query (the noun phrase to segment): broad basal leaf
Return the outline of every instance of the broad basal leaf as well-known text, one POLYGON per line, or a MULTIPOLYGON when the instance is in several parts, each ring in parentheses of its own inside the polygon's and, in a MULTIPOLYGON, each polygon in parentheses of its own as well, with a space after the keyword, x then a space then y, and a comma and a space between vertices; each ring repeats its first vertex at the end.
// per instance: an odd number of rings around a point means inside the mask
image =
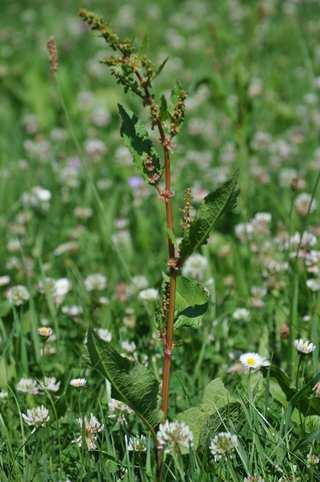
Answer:
POLYGON ((177 278, 176 301, 176 318, 175 327, 189 326, 198 327, 202 317, 208 308, 208 292, 202 287, 200 283, 194 280, 181 276, 177 278))
POLYGON ((121 118, 121 123, 120 134, 125 140, 126 144, 130 151, 133 157, 133 160, 138 169, 145 178, 150 184, 154 184, 154 180, 159 178, 161 174, 160 161, 159 157, 145 129, 139 122, 137 117, 133 113, 131 114, 126 111, 122 105, 118 104, 119 113, 121 118))
POLYGON ((155 426, 160 422, 160 412, 157 407, 157 398, 159 390, 159 384, 154 375, 151 371, 139 363, 133 362, 123 357, 108 343, 103 342, 95 333, 91 328, 88 333, 87 345, 92 365, 106 378, 109 380, 112 386, 112 396, 128 405, 135 412, 154 435, 155 426))
POLYGON ((218 415, 221 410, 232 402, 232 398, 229 392, 225 387, 222 381, 218 378, 210 382, 205 389, 202 401, 200 405, 191 408, 179 414, 177 419, 186 423, 192 431, 194 439, 194 447, 197 448, 201 438, 202 433, 206 432, 206 427, 208 424, 210 419, 214 414, 218 415))
POLYGON ((239 191, 237 187, 237 173, 234 176, 215 191, 208 194, 203 201, 194 220, 191 224, 190 228, 185 234, 180 245, 180 266, 195 251, 197 251, 201 246, 207 242, 209 236, 218 220, 224 212, 234 207, 237 197, 239 191))

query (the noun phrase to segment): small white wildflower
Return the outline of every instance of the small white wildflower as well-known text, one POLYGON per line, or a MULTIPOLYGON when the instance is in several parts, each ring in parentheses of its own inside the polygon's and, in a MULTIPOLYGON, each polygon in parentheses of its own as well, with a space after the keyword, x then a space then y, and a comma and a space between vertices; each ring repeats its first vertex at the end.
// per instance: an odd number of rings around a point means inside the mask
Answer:
POLYGON ((91 413, 90 416, 83 419, 79 418, 78 422, 81 428, 84 432, 84 438, 81 433, 74 441, 78 446, 82 446, 83 438, 85 439, 86 446, 88 450, 95 450, 97 446, 96 444, 97 438, 97 434, 104 429, 104 425, 100 423, 98 419, 91 413))
POLYGON ((311 452, 310 452, 307 457, 307 464, 310 465, 318 465, 320 461, 320 456, 315 454, 311 452))
POLYGON ((184 276, 193 278, 199 280, 199 281, 204 280, 206 272, 208 268, 208 261, 206 257, 197 253, 190 256, 186 261, 183 267, 182 272, 184 276))
POLYGON ((252 475, 253 476, 248 476, 244 478, 243 482, 265 482, 260 476, 252 475))
POLYGON ((263 367, 269 366, 270 362, 263 357, 256 353, 252 353, 251 352, 243 354, 240 357, 240 361, 244 367, 245 367, 252 370, 258 370, 263 367))
POLYGON ((144 301, 155 301, 158 299, 159 295, 159 293, 157 289, 152 288, 148 288, 141 291, 140 292, 138 296, 139 298, 140 299, 144 301))
POLYGON ((7 398, 8 396, 8 392, 6 390, 0 389, 0 400, 3 400, 7 398))
POLYGON ((30 296, 29 292, 25 286, 21 285, 17 285, 8 289, 6 293, 6 296, 8 300, 12 305, 19 306, 23 304, 29 300, 30 296))
POLYGON ((251 316, 249 310, 245 308, 238 308, 233 312, 233 316, 232 314, 233 319, 238 320, 249 321, 251 316))
POLYGON ((16 385, 16 390, 23 393, 29 393, 27 394, 37 395, 40 391, 39 385, 38 384, 36 380, 29 378, 22 378, 16 385))
POLYGON ((146 450, 147 442, 147 438, 143 435, 139 435, 141 436, 131 436, 126 439, 126 443, 128 451, 141 452, 147 451, 146 450))
POLYGON ((22 414, 22 417, 25 422, 26 423, 31 426, 37 427, 41 426, 45 424, 49 421, 49 412, 47 408, 42 405, 32 409, 28 409, 26 414, 22 414))
POLYGON ((121 346, 123 350, 127 353, 132 354, 136 351, 136 346, 135 342, 126 341, 126 340, 122 342, 121 341, 121 346))
POLYGON ((147 288, 148 286, 148 281, 146 277, 142 275, 137 275, 132 278, 132 282, 131 291, 134 292, 140 291, 147 288))
POLYGON ((320 291, 320 279, 311 278, 306 281, 306 285, 310 290, 315 292, 320 291))
POLYGON ((314 395, 318 398, 320 398, 320 382, 318 382, 314 385, 313 389, 314 395))
POLYGON ((85 287, 87 291, 102 290, 106 287, 107 283, 107 281, 106 276, 100 273, 93 273, 95 274, 88 275, 85 280, 84 283, 85 287))
POLYGON ((96 333, 97 333, 100 339, 106 342, 110 342, 112 339, 112 335, 110 331, 106 329, 101 328, 97 328, 99 329, 96 329, 96 333))
POLYGON ((309 354, 313 352, 316 348, 316 345, 309 341, 301 338, 299 339, 294 340, 294 346, 298 352, 302 353, 303 354, 309 354))
POLYGON ((61 279, 55 280, 54 285, 53 298, 56 305, 60 305, 63 301, 68 292, 70 291, 71 287, 71 282, 66 278, 59 278, 61 279))
POLYGON ((120 423, 125 423, 126 421, 127 415, 128 415, 132 413, 132 409, 124 403, 115 399, 112 398, 109 400, 108 407, 109 412, 108 417, 111 418, 115 418, 120 423))
POLYGON ((317 202, 312 197, 309 193, 300 193, 296 198, 294 202, 294 205, 297 211, 301 216, 305 216, 310 212, 314 212, 317 206, 317 202))
POLYGON ((0 275, 0 287, 3 286, 5 286, 9 284, 10 282, 10 276, 6 275, 2 275, 1 277, 0 275))
POLYGON ((215 461, 218 461, 223 458, 233 454, 234 450, 238 445, 238 438, 236 435, 229 432, 220 432, 213 438, 211 440, 209 447, 210 451, 213 456, 215 461))
POLYGON ((75 378, 70 380, 70 384, 71 386, 76 388, 80 388, 84 387, 87 383, 87 380, 84 378, 75 378))
POLYGON ((172 422, 167 421, 160 425, 157 434, 157 443, 158 447, 166 452, 177 451, 179 452, 186 449, 190 450, 193 444, 193 435, 189 427, 184 422, 180 422, 176 421, 172 422))
POLYGON ((48 338, 52 336, 53 332, 52 328, 47 326, 42 326, 38 328, 37 331, 40 336, 44 338, 48 338))
POLYGON ((55 379, 57 378, 53 377, 44 377, 44 380, 41 382, 40 383, 41 388, 44 390, 55 392, 56 392, 59 390, 60 386, 60 382, 55 379))
POLYGON ((75 305, 70 305, 66 306, 63 306, 62 308, 62 312, 67 315, 71 317, 76 317, 82 314, 83 313, 83 309, 81 306, 75 305))

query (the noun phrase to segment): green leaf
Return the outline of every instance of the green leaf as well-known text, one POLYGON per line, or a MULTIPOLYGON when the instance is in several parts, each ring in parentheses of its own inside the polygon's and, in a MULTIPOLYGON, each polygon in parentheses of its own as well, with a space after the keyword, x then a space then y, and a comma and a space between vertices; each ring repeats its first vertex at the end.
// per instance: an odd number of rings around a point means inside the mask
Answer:
POLYGON ((163 95, 161 96, 160 107, 160 113, 161 119, 162 121, 166 121, 169 117, 169 115, 168 104, 165 96, 163 95))
POLYGON ((88 330, 87 345, 92 365, 106 378, 110 381, 112 388, 112 396, 128 405, 137 415, 151 432, 155 437, 155 428, 160 421, 161 417, 157 405, 157 398, 159 390, 159 384, 152 371, 141 365, 139 363, 133 362, 122 356, 108 343, 103 342, 95 333, 92 329, 88 330))
POLYGON ((166 64, 169 59, 169 57, 166 57, 164 60, 157 69, 155 75, 155 77, 159 76, 162 71, 164 68, 166 64))
POLYGON ((121 119, 121 124, 120 133, 124 140, 133 157, 134 164, 147 181, 153 184, 150 180, 150 176, 155 175, 160 177, 161 173, 160 163, 160 159, 146 130, 139 122, 134 113, 127 112, 122 105, 118 104, 118 108, 121 119), (153 166, 151 170, 147 169, 145 165, 146 161, 151 161, 153 166))
POLYGON ((196 327, 200 324, 202 317, 208 308, 208 292, 202 287, 200 283, 194 280, 181 276, 177 278, 176 301, 176 318, 175 327, 178 328, 184 326, 189 326, 196 327))
POLYGON ((195 219, 191 224, 190 228, 185 234, 180 245, 180 266, 195 251, 197 251, 201 246, 207 242, 209 236, 218 220, 225 211, 234 208, 238 194, 237 181, 238 176, 236 172, 234 176, 215 191, 208 194, 201 204, 195 219))
POLYGON ((186 423, 189 427, 193 434, 195 448, 197 448, 200 442, 201 435, 204 431, 207 424, 208 424, 209 420, 214 414, 218 414, 220 410, 230 404, 232 398, 229 391, 225 387, 221 379, 217 378, 211 382, 206 386, 201 404, 195 407, 188 409, 177 416, 177 419, 186 423))

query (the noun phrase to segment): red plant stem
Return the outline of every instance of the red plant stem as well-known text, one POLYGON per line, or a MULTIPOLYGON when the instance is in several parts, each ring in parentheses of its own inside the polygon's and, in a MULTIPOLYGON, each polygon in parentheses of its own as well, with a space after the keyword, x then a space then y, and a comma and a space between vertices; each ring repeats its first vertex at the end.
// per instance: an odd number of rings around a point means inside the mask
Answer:
MULTIPOLYGON (((162 380, 162 402, 161 407, 165 419, 167 419, 169 406, 169 396, 170 378, 173 344, 174 320, 176 293, 176 281, 177 273, 174 267, 170 266, 171 262, 175 263, 175 248, 169 233, 173 233, 174 229, 173 208, 171 199, 172 195, 171 188, 171 173, 170 152, 166 140, 165 132, 160 118, 157 118, 155 122, 159 132, 161 144, 163 148, 164 162, 165 188, 166 196, 162 196, 165 202, 167 231, 168 251, 169 279, 169 297, 166 322, 166 327, 164 339, 164 356, 162 380)), ((145 94, 145 103, 151 108, 154 102, 147 85, 138 71, 136 71, 136 75, 145 94)))

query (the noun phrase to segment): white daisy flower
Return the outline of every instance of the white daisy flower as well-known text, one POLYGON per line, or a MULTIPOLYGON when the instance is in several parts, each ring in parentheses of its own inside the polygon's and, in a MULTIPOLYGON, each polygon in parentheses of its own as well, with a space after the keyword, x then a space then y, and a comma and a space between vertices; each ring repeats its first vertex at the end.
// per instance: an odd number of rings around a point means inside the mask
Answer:
POLYGON ((303 354, 309 354, 313 352, 316 348, 316 345, 309 341, 301 338, 299 339, 294 340, 294 346, 298 352, 302 353, 303 354))
POLYGON ((265 358, 256 353, 248 352, 249 353, 245 353, 240 356, 240 361, 244 367, 245 367, 250 370, 258 370, 263 367, 269 366, 270 362, 265 358))

